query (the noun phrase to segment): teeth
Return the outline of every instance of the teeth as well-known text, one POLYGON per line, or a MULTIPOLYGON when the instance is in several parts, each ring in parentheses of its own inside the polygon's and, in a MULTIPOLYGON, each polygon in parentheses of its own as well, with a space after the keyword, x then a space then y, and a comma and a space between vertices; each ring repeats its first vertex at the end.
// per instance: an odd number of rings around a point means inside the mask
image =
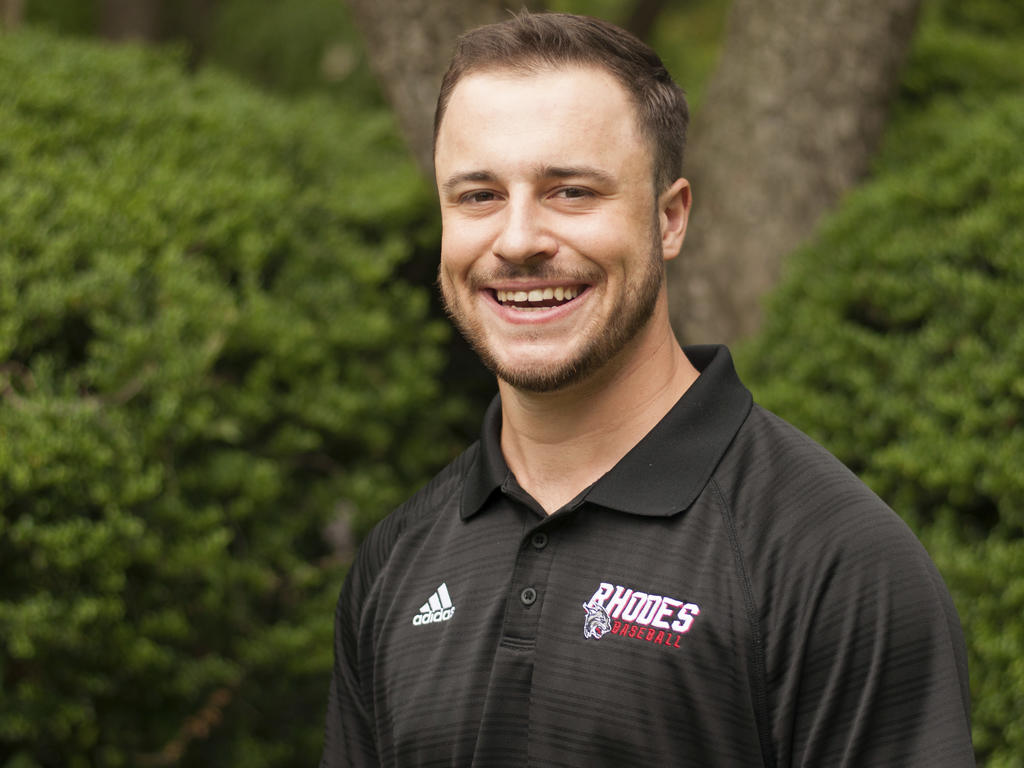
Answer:
MULTIPOLYGON (((500 303, 515 303, 520 304, 530 302, 538 302, 554 300, 561 301, 570 301, 580 294, 580 287, 558 287, 554 288, 549 287, 542 289, 532 289, 528 291, 512 291, 500 290, 496 291, 497 298, 500 303)), ((525 308, 529 310, 538 308, 525 308)))

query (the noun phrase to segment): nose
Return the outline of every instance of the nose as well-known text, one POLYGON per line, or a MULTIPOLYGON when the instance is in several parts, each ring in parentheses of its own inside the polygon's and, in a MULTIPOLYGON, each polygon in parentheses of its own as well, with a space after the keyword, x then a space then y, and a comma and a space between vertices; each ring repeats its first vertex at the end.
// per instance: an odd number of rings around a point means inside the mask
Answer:
POLYGON ((522 263, 554 256, 557 249, 557 240, 547 226, 541 205, 530 199, 510 199, 505 209, 505 214, 501 229, 493 245, 494 254, 503 260, 522 263))

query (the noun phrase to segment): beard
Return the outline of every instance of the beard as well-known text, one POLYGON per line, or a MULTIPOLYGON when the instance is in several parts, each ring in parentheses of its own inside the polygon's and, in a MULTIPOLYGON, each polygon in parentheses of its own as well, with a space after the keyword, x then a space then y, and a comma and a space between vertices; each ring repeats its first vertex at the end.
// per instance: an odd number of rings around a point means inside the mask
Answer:
MULTIPOLYGON (((654 312, 665 275, 662 247, 659 236, 659 227, 652 228, 649 258, 644 262, 642 273, 627 286, 621 306, 614 309, 605 317, 592 322, 584 334, 584 343, 573 355, 546 365, 515 366, 503 364, 490 344, 481 325, 460 301, 454 290, 446 286, 439 273, 438 281, 445 310, 456 327, 474 350, 485 366, 496 376, 518 390, 540 393, 556 391, 583 380, 602 368, 627 346, 647 324, 654 312)), ((501 270, 484 278, 470 278, 470 287, 491 280, 533 277, 542 280, 566 279, 581 283, 593 283, 595 275, 582 273, 573 274, 555 273, 546 262, 536 266, 506 264, 501 270)))

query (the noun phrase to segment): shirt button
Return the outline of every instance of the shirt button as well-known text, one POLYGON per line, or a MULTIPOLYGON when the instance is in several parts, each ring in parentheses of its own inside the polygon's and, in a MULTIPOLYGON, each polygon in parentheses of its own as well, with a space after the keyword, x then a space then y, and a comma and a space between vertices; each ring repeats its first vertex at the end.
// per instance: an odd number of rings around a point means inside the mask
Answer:
POLYGON ((535 549, 541 550, 548 544, 548 535, 543 532, 538 532, 533 534, 531 543, 535 549))
POLYGON ((525 606, 529 606, 536 602, 537 597, 537 593, 535 589, 531 587, 527 587, 522 590, 520 596, 521 601, 525 606))

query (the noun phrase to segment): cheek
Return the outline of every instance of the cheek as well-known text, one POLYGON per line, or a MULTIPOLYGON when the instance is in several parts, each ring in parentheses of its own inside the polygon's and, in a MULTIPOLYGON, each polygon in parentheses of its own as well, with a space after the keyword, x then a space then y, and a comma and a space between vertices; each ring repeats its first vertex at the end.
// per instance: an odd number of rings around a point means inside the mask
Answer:
POLYGON ((439 271, 440 284, 443 290, 450 292, 458 289, 462 289, 466 286, 473 261, 454 257, 451 252, 442 250, 439 271))
POLYGON ((650 238, 650 212, 644 212, 642 219, 639 212, 622 206, 599 215, 583 216, 566 221, 562 229, 564 241, 583 253, 592 253, 596 256, 610 257, 614 258, 641 246, 645 248, 650 238))
POLYGON ((441 242, 441 261, 442 267, 454 273, 468 269, 474 261, 488 252, 487 238, 476 227, 461 225, 454 225, 443 228, 441 242))
POLYGON ((570 249, 601 268, 604 272, 615 273, 628 269, 630 254, 637 249, 638 241, 627 231, 613 227, 601 226, 591 226, 584 230, 579 230, 570 238, 566 238, 565 243, 570 249))
POLYGON ((438 273, 440 287, 445 295, 453 298, 455 294, 466 292, 476 260, 470 255, 468 251, 457 244, 442 241, 438 273))
POLYGON ((451 261, 445 257, 444 253, 442 252, 438 273, 438 283, 443 293, 447 296, 451 293, 454 287, 455 275, 451 261))
POLYGON ((441 243, 440 260, 440 266, 439 275, 444 279, 450 281, 454 275, 461 271, 464 271, 466 259, 464 255, 465 251, 460 247, 460 243, 454 238, 444 235, 443 234, 441 243))

